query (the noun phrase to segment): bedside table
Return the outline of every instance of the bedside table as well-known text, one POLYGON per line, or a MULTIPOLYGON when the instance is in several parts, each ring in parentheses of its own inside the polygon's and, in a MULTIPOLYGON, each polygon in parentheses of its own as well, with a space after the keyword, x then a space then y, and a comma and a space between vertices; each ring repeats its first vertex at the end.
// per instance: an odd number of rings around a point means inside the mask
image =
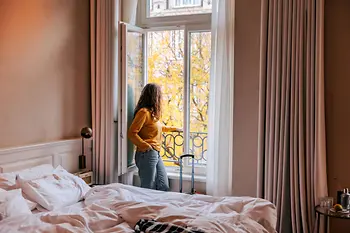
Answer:
POLYGON ((82 171, 74 173, 74 175, 78 176, 82 179, 90 186, 93 184, 93 172, 91 171, 82 171))

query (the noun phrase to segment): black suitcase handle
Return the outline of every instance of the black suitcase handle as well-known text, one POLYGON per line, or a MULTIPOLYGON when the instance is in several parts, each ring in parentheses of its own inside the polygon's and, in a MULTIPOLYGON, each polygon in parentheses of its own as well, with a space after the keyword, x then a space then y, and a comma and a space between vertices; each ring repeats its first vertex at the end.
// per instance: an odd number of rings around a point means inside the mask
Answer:
POLYGON ((194 184, 194 155, 192 154, 184 154, 179 157, 180 173, 180 183, 179 181, 180 185, 180 193, 182 193, 183 186, 182 177, 183 170, 182 167, 183 166, 182 163, 183 158, 187 158, 188 157, 192 158, 192 164, 191 181, 191 194, 193 194, 195 193, 194 184))

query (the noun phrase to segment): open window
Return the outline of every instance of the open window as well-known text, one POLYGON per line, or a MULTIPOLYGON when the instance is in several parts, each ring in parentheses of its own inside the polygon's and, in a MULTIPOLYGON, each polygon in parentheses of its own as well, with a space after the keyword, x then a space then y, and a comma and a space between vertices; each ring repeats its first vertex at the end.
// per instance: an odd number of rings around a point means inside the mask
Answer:
MULTIPOLYGON (((125 163, 129 166, 133 164, 134 146, 127 138, 126 134, 132 120, 134 107, 144 85, 149 82, 159 83, 162 88, 163 96, 163 103, 162 124, 183 128, 183 132, 163 133, 162 147, 160 153, 168 170, 177 172, 179 168, 177 164, 179 156, 185 153, 195 154, 195 173, 204 175, 206 170, 207 152, 208 146, 207 142, 208 134, 208 108, 210 84, 211 36, 210 22, 204 16, 198 25, 194 22, 188 23, 184 22, 176 26, 171 25, 178 16, 174 16, 161 16, 165 20, 161 26, 156 19, 150 27, 140 28, 122 23, 122 76, 121 85, 123 89, 121 93, 120 113, 121 151, 121 155, 127 155, 125 163)), ((194 0, 147 0, 142 0, 145 4, 142 8, 148 7, 148 15, 160 4, 165 4, 169 9, 178 7, 178 12, 183 7, 202 7, 206 4, 210 5, 212 1, 194 0)), ((184 161, 184 172, 190 173, 192 161, 189 159, 184 161)), ((149 18, 160 18, 149 15, 149 18)))
POLYGON ((127 137, 127 132, 132 122, 136 103, 140 96, 141 91, 146 82, 145 58, 146 36, 143 29, 123 23, 121 23, 121 78, 119 81, 119 85, 121 88, 119 99, 118 120, 118 132, 120 132, 118 145, 120 145, 118 152, 120 153, 117 157, 122 158, 121 169, 122 173, 126 172, 128 167, 132 166, 134 163, 133 159, 134 155, 134 146, 127 137))
MULTIPOLYGON (((169 170, 173 169, 178 170, 174 162, 183 153, 190 153, 195 155, 196 174, 204 173, 207 159, 208 116, 209 89, 210 71, 211 39, 211 33, 209 28, 202 27, 193 25, 180 28, 172 28, 161 30, 148 30, 147 35, 147 80, 161 85, 163 89, 163 113, 162 120, 164 124, 179 127, 183 127, 184 133, 164 133, 164 137, 161 154, 165 163, 169 170)), ((191 165, 191 161, 185 160, 186 165, 184 171, 190 171, 188 166, 191 165)))

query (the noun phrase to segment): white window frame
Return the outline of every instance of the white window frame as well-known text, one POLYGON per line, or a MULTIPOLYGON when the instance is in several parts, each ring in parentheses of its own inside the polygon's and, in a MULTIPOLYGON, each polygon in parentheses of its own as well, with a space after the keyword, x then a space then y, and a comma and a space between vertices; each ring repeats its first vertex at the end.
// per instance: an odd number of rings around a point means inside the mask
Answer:
POLYGON ((127 94, 128 90, 127 85, 127 79, 128 67, 127 62, 125 59, 127 56, 127 49, 126 44, 127 36, 127 32, 135 32, 141 34, 143 38, 143 64, 144 62, 143 71, 144 76, 143 79, 143 83, 146 84, 147 71, 146 67, 147 63, 147 43, 145 31, 143 29, 126 23, 120 22, 119 26, 121 34, 120 59, 119 59, 121 70, 120 68, 120 73, 121 77, 118 82, 118 85, 121 87, 119 95, 118 108, 118 114, 117 112, 118 120, 118 130, 119 134, 118 141, 119 148, 118 149, 118 158, 121 161, 118 165, 118 171, 121 171, 120 174, 124 174, 128 171, 127 156, 127 145, 128 141, 127 134, 127 117, 128 119, 127 112, 128 101, 127 94))
MULTIPOLYGON (((182 1, 182 4, 178 5, 176 3, 178 0, 174 0, 174 3, 173 8, 177 8, 190 7, 194 7, 201 6, 201 0, 197 0, 200 2, 196 4, 197 3, 185 4, 183 2, 185 0, 180 0, 178 1, 182 1)), ((196 0, 191 0, 194 1, 196 0)))
MULTIPOLYGON (((184 130, 183 134, 184 140, 184 153, 189 153, 189 137, 190 107, 189 103, 190 97, 190 49, 189 45, 190 41, 190 33, 194 32, 211 31, 211 13, 190 15, 169 16, 159 17, 147 17, 149 8, 149 0, 139 0, 138 12, 141 17, 137 20, 138 27, 126 24, 129 31, 136 31, 145 35, 144 44, 144 80, 146 84, 148 81, 147 66, 148 48, 147 50, 148 40, 148 32, 171 30, 184 30, 184 100, 184 107, 185 111, 184 118, 184 130)), ((195 165, 195 176, 202 176, 206 174, 206 166, 195 165)), ((184 161, 183 174, 191 174, 191 166, 186 165, 190 162, 186 158, 184 161)), ((179 166, 171 166, 166 167, 168 173, 179 173, 179 166)), ((121 135, 121 145, 126 145, 125 139, 125 135, 121 135)), ((119 132, 124 132, 126 130, 124 125, 120 124, 119 132)), ((120 103, 122 108, 125 103, 120 103)), ((122 114, 120 114, 121 119, 124 115, 122 114)), ((122 49, 122 54, 125 53, 122 49)), ((124 77, 127 74, 123 73, 124 77)))
POLYGON ((138 15, 141 16, 137 18, 137 25, 143 28, 149 28, 178 26, 196 24, 205 24, 210 25, 211 23, 211 13, 196 14, 190 15, 165 16, 157 17, 149 17, 149 9, 150 9, 149 5, 150 1, 148 0, 139 0, 138 15))
MULTIPOLYGON (((157 27, 149 28, 145 29, 146 35, 146 45, 148 38, 147 33, 156 31, 177 30, 184 30, 184 76, 184 107, 185 111, 184 118, 184 129, 183 133, 184 141, 184 146, 183 144, 184 152, 182 153, 189 153, 189 145, 190 113, 190 86, 190 49, 189 45, 190 41, 190 33, 197 32, 206 32, 211 31, 210 25, 206 24, 191 24, 189 25, 161 27, 157 27)), ((195 165, 195 175, 206 175, 206 166, 195 165)), ((190 174, 192 170, 190 165, 185 165, 188 163, 188 159, 184 159, 183 164, 184 162, 183 173, 186 174, 190 174)), ((166 167, 168 173, 174 172, 179 173, 179 167, 175 166, 171 167, 166 167)), ((145 72, 146 78, 146 83, 148 82, 147 77, 149 76, 145 72)), ((145 67, 147 67, 147 59, 145 59, 145 67)), ((147 55, 147 51, 145 54, 147 55)))

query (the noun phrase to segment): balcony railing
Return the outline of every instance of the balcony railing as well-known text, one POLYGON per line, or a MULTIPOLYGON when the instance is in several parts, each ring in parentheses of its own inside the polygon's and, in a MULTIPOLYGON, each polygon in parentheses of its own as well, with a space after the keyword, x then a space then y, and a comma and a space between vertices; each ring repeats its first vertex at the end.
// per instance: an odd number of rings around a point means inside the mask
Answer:
MULTIPOLYGON (((182 132, 172 132, 170 133, 164 133, 163 136, 164 138, 162 144, 161 155, 164 161, 169 162, 177 162, 181 154, 183 154, 184 138, 182 132)), ((189 153, 194 154, 195 156, 195 165, 206 165, 207 157, 207 132, 190 132, 189 137, 189 153)))

